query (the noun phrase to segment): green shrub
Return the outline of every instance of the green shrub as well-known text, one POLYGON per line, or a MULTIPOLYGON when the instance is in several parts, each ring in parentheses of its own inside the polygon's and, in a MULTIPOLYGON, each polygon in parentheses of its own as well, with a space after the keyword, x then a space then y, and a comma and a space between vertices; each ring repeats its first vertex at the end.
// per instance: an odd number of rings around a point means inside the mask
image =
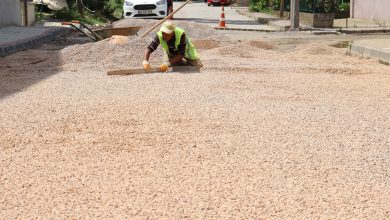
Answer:
MULTIPOLYGON (((344 10, 348 10, 347 4, 348 6, 349 4, 347 0, 341 1, 339 0, 300 0, 300 11, 303 12, 311 12, 326 13, 335 12, 335 9, 340 7, 344 10)), ((263 11, 279 10, 280 4, 280 0, 251 0, 250 3, 250 10, 252 11, 265 12, 263 11)), ((285 9, 289 10, 290 6, 290 0, 285 0, 285 9)))
POLYGON ((105 13, 107 13, 119 19, 120 18, 122 18, 123 10, 123 0, 107 0, 104 5, 104 9, 105 13))
POLYGON ((91 24, 100 24, 108 21, 109 20, 117 20, 122 18, 122 14, 123 8, 122 10, 124 0, 83 0, 84 5, 96 13, 91 13, 86 10, 83 10, 84 17, 78 12, 76 4, 76 0, 67 0, 69 6, 69 10, 63 10, 50 12, 46 15, 43 13, 39 12, 37 16, 38 20, 46 19, 52 17, 50 18, 55 18, 63 21, 78 20, 84 23, 91 24))
POLYGON ((261 12, 267 12, 271 11, 275 9, 279 9, 280 1, 281 0, 251 0, 250 3, 250 11, 261 12))
POLYGON ((338 10, 341 11, 349 11, 350 9, 350 3, 344 2, 340 3, 338 6, 338 10))
POLYGON ((335 12, 336 4, 337 0, 316 0, 316 5, 315 5, 317 14, 318 13, 328 13, 335 12))
POLYGON ((78 20, 84 23, 89 24, 100 24, 106 22, 106 21, 104 18, 95 16, 85 11, 84 12, 84 17, 80 14, 78 13, 76 8, 71 7, 69 10, 65 10, 65 9, 58 11, 54 12, 52 16, 54 18, 56 18, 65 21, 78 20))
MULTIPOLYGON (((116 20, 122 18, 123 10, 123 4, 124 0, 83 0, 83 2, 87 8, 97 12, 95 14, 98 16, 102 16, 106 17, 111 20, 116 20)), ((68 0, 68 4, 73 7, 76 3, 76 0, 68 0)))

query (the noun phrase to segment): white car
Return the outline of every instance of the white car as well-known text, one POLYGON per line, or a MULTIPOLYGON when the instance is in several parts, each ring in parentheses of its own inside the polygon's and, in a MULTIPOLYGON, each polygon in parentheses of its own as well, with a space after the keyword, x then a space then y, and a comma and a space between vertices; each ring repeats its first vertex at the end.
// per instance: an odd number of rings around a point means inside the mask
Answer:
POLYGON ((170 2, 173 0, 125 0, 124 3, 123 8, 124 14, 123 14, 125 18, 165 18, 168 14, 169 9, 168 2, 170 2))

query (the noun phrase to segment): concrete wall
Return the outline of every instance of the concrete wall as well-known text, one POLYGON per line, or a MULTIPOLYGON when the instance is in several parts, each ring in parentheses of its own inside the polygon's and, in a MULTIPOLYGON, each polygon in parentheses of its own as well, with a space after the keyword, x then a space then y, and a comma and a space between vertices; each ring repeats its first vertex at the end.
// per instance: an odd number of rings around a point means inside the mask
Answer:
POLYGON ((24 26, 31 26, 35 24, 35 6, 32 2, 28 2, 27 5, 27 10, 28 14, 27 15, 27 19, 28 23, 26 25, 25 21, 25 17, 24 4, 22 1, 21 6, 21 25, 24 26))
POLYGON ((20 26, 22 21, 21 16, 21 11, 20 0, 0 0, 0 26, 6 26, 15 25, 20 26))
POLYGON ((351 8, 350 6, 351 14, 351 18, 366 19, 383 21, 387 21, 390 22, 390 0, 351 0, 351 8))
POLYGON ((317 28, 332 28, 333 26, 334 18, 334 14, 332 13, 326 14, 328 13, 311 13, 299 12, 300 22, 302 25, 317 28))

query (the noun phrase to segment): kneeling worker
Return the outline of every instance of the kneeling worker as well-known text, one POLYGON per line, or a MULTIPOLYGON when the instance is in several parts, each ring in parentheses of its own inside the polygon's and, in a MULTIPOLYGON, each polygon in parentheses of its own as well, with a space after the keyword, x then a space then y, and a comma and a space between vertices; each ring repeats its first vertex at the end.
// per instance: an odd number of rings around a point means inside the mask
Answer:
POLYGON ((186 35, 184 30, 175 26, 174 24, 167 20, 162 26, 159 31, 156 35, 151 43, 147 48, 145 52, 143 64, 145 71, 148 71, 151 67, 149 63, 149 59, 152 52, 156 50, 160 43, 166 53, 163 59, 163 64, 160 65, 160 70, 164 72, 167 71, 169 66, 194 66, 199 69, 203 67, 198 54, 194 46, 186 35))

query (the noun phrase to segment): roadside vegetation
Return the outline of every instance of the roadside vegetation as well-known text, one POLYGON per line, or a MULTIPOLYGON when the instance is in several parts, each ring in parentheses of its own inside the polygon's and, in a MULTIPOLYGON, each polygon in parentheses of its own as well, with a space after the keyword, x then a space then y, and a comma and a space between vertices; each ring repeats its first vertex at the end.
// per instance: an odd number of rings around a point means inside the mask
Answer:
POLYGON ((123 10, 122 8, 123 0, 67 0, 68 5, 69 9, 64 9, 57 11, 52 11, 44 6, 37 6, 36 11, 36 19, 41 20, 56 19, 66 21, 74 20, 78 20, 84 23, 93 25, 96 24, 100 24, 121 19, 123 10))
MULTIPOLYGON (((306 12, 330 13, 337 11, 348 11, 349 9, 350 0, 300 0, 300 10, 306 12)), ((281 0, 250 0, 250 10, 254 12, 262 12, 271 13, 275 10, 279 10, 281 2, 281 0)), ((288 11, 290 7, 289 0, 284 0, 285 4, 283 8, 288 11)))

